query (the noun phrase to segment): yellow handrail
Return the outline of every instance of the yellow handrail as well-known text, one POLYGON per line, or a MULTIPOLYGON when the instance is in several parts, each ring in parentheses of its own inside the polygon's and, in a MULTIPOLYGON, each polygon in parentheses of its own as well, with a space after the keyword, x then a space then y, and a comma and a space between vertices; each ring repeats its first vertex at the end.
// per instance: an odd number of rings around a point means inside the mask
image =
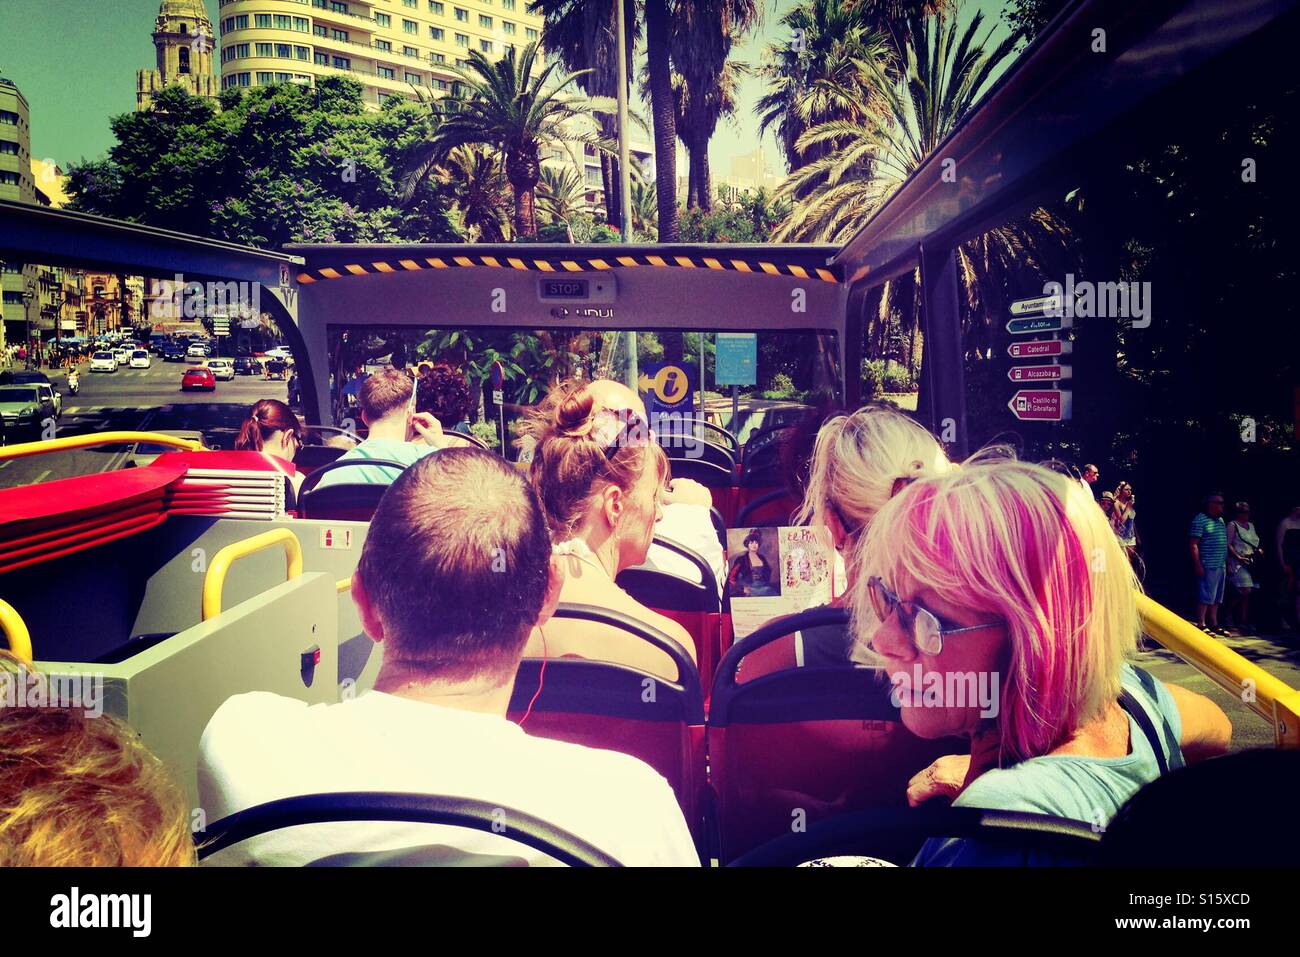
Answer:
POLYGON ((222 548, 210 562, 203 582, 201 620, 206 621, 220 614, 222 609, 222 594, 225 578, 231 564, 235 561, 262 550, 280 545, 285 548, 287 579, 291 580, 302 575, 303 569, 303 558, 301 545, 297 538, 289 529, 279 527, 222 548))
POLYGON ((205 451, 206 447, 200 441, 159 433, 140 431, 107 431, 98 433, 70 436, 0 447, 0 461, 48 453, 101 445, 131 443, 146 443, 169 446, 186 451, 205 451))
POLYGON ((350 577, 337 580, 336 585, 336 591, 339 593, 350 591, 352 583, 352 579, 350 577))
POLYGON ((22 617, 12 605, 0 598, 0 630, 6 638, 10 652, 21 662, 28 664, 33 662, 33 654, 29 631, 22 617))
POLYGON ((1293 688, 1148 597, 1139 594, 1137 599, 1144 632, 1203 674, 1273 725, 1276 746, 1280 748, 1300 748, 1300 692, 1293 688))

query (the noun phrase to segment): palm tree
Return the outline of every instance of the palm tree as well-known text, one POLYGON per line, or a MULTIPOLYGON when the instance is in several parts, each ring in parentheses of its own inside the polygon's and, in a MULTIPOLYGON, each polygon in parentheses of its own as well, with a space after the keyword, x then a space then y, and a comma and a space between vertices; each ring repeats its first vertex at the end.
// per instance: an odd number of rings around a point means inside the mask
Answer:
POLYGON ((991 49, 985 49, 993 28, 977 40, 984 17, 978 11, 962 31, 955 18, 942 15, 923 21, 916 17, 910 26, 902 74, 892 83, 877 63, 864 63, 862 80, 885 105, 888 113, 880 120, 869 116, 859 120, 830 120, 807 129, 794 144, 798 151, 834 144, 835 148, 794 172, 776 193, 783 198, 804 197, 773 237, 779 242, 797 238, 819 241, 839 241, 856 231, 870 214, 926 160, 972 106, 991 78, 1009 63, 1020 37, 1015 32, 991 49))
MULTIPOLYGON (((530 0, 528 12, 543 17, 543 42, 548 51, 558 56, 565 69, 575 73, 587 69, 591 70, 578 78, 578 86, 591 96, 611 99, 617 96, 617 0, 530 0)), ((601 160, 607 223, 621 223, 621 183, 617 154, 601 153, 601 160)), ((641 37, 637 0, 623 0, 628 34, 626 46, 627 74, 631 78, 634 47, 641 37)), ((617 114, 598 110, 597 114, 603 138, 614 140, 617 135, 617 114)))
MULTIPOLYGON (((672 18, 669 0, 644 0, 647 42, 647 59, 651 108, 654 132, 659 242, 676 242, 679 237, 676 196, 676 110, 671 77, 672 18)), ((677 0, 686 4, 692 0, 677 0)))
POLYGON ((631 222, 634 230, 649 232, 654 231, 657 212, 657 205, 656 185, 654 181, 639 177, 632 180, 631 185, 632 202, 631 209, 631 222))
POLYGON ((442 159, 457 147, 475 144, 490 146, 502 153, 504 172, 513 189, 515 238, 536 235, 535 189, 541 174, 540 151, 571 144, 590 145, 602 151, 609 150, 608 141, 584 130, 583 121, 591 122, 593 106, 600 105, 562 92, 581 75, 567 72, 549 87, 547 82, 560 64, 552 63, 533 75, 539 44, 532 41, 519 52, 513 46, 494 64, 478 51, 471 51, 467 67, 454 69, 460 78, 454 95, 429 103, 439 122, 424 141, 417 146, 402 182, 402 198, 409 199, 442 159))
POLYGON ((677 131, 687 148, 689 156, 687 207, 698 204, 707 211, 710 207, 711 191, 708 162, 708 144, 721 117, 735 112, 736 87, 744 74, 744 66, 729 59, 735 40, 755 24, 759 16, 759 5, 753 0, 693 0, 678 4, 674 13, 672 59, 681 80, 677 102, 677 131))
POLYGON ((507 240, 510 226, 510 202, 507 192, 508 185, 502 170, 499 156, 480 146, 463 146, 451 150, 436 173, 437 181, 448 189, 470 242, 501 242, 507 240))
POLYGON ((835 143, 822 142, 801 148, 798 144, 805 131, 835 120, 862 124, 882 108, 871 77, 884 70, 889 54, 888 42, 868 26, 862 7, 849 0, 809 0, 784 15, 781 21, 786 40, 769 46, 758 71, 769 89, 754 107, 760 119, 760 136, 774 126, 791 171, 832 152, 835 143))
POLYGON ((538 205, 551 223, 563 223, 571 225, 574 219, 586 210, 586 186, 581 175, 571 167, 556 167, 546 166, 542 168, 538 189, 538 205))

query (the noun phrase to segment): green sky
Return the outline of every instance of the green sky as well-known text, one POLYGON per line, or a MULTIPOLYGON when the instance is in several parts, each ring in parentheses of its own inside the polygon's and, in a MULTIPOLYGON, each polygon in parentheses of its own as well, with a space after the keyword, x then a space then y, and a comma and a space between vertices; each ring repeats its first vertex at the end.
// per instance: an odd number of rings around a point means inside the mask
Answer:
MULTIPOLYGON (((39 159, 52 159, 65 167, 70 161, 101 156, 112 143, 109 117, 135 108, 135 71, 155 65, 151 34, 159 0, 0 0, 0 73, 15 82, 26 96, 32 111, 32 154, 39 159)), ((761 82, 752 78, 742 85, 740 114, 718 132, 711 143, 710 158, 715 176, 726 176, 732 157, 753 151, 758 142, 758 128, 751 109, 761 92, 761 82)), ((779 15, 793 5, 793 0, 766 0, 763 26, 741 49, 739 57, 755 63, 763 46, 780 33, 779 15)), ((1004 0, 963 0, 963 14, 979 9, 997 23, 1004 0)), ((769 135, 770 165, 780 173, 781 161, 769 135)), ((205 0, 211 17, 217 20, 217 0, 205 0)))

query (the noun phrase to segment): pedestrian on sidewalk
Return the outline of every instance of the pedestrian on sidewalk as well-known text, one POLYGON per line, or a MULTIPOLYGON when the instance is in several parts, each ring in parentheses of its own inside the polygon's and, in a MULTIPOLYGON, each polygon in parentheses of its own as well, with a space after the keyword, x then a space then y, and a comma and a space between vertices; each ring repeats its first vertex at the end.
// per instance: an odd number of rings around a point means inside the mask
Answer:
POLYGON ((1218 623, 1218 609, 1223 600, 1226 581, 1227 533, 1223 518, 1224 500, 1222 494, 1214 493, 1206 496, 1204 510, 1196 515, 1192 521, 1190 531, 1190 548, 1197 580, 1198 595, 1197 622, 1201 628, 1214 635, 1227 636, 1229 632, 1218 623))
POLYGON ((1249 622, 1249 601, 1252 591, 1260 587, 1253 573, 1262 554, 1259 535, 1250 519, 1250 505, 1244 501, 1234 504, 1234 520, 1227 525, 1227 531, 1229 555, 1227 565, 1228 579, 1235 592, 1231 615, 1234 626, 1244 634, 1255 633, 1249 622))

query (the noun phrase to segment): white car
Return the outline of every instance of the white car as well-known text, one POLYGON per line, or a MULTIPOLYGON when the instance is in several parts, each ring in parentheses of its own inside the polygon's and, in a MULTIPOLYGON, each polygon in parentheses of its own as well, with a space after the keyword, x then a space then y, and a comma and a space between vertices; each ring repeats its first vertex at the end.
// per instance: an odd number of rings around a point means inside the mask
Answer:
POLYGON ((151 358, 148 352, 142 349, 136 349, 131 353, 130 364, 130 368, 149 369, 151 366, 151 358))
POLYGON ((114 353, 107 351, 94 352, 91 359, 90 368, 90 372, 114 372, 118 369, 118 364, 114 353))
POLYGON ((128 365, 131 357, 131 350, 124 348, 116 348, 113 352, 114 357, 119 365, 128 365))
POLYGON ((208 350, 207 346, 201 343, 192 343, 187 350, 187 357, 207 358, 208 354, 208 350))
POLYGON ((235 377, 235 371, 233 361, 229 359, 221 358, 209 359, 205 364, 213 373, 215 379, 220 380, 233 380, 235 377))

